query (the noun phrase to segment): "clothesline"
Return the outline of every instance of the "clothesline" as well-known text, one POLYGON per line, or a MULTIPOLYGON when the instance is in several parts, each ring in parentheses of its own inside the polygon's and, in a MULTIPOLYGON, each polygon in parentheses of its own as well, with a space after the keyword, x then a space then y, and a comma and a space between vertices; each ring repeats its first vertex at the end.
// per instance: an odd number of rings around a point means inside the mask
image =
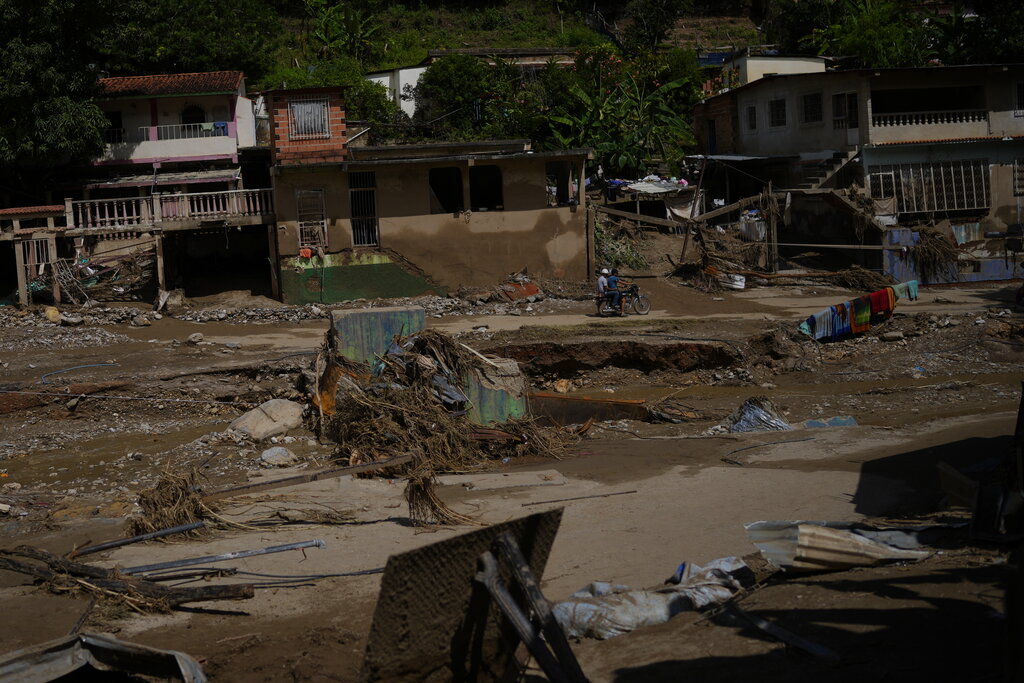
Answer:
POLYGON ((918 296, 918 282, 913 280, 885 288, 849 301, 837 304, 812 315, 799 325, 799 329, 816 340, 835 341, 844 337, 869 331, 872 325, 888 319, 892 314, 898 299, 916 300, 918 296))

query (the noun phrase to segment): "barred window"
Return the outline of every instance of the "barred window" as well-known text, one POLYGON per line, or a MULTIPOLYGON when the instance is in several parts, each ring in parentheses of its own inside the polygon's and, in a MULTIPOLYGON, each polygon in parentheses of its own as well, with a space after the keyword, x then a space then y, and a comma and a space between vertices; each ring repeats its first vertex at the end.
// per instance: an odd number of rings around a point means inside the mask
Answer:
POLYGON ((319 189, 301 190, 296 191, 297 212, 299 231, 299 248, 326 248, 327 244, 326 231, 326 219, 324 201, 324 190, 319 189))
POLYGON ((769 101, 769 125, 772 127, 781 127, 786 125, 786 101, 783 99, 769 101))
POLYGON ((288 103, 289 125, 289 139, 294 140, 329 138, 330 134, 328 98, 323 96, 297 96, 289 99, 288 103))
POLYGON ((1024 196, 1024 159, 1018 159, 1014 161, 1013 172, 1013 182, 1014 196, 1024 196))
POLYGON ((869 186, 872 198, 879 199, 895 196, 897 214, 988 209, 991 205, 989 169, 988 159, 969 160, 934 163, 912 163, 875 166, 869 168, 870 181, 869 186))
POLYGON ((757 111, 756 106, 748 106, 746 110, 747 120, 747 126, 748 130, 757 130, 757 111))
POLYGON ((807 94, 802 96, 802 109, 803 123, 817 123, 823 120, 822 93, 807 94))

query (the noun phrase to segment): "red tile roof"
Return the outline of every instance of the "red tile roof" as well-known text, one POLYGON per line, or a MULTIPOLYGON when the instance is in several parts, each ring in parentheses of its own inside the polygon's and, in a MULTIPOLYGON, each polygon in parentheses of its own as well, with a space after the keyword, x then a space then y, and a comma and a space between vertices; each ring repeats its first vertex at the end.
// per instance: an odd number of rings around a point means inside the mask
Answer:
POLYGON ((63 204, 59 205, 30 206, 15 207, 0 209, 0 216, 33 217, 37 216, 58 215, 64 215, 65 208, 63 204))
POLYGON ((99 80, 101 95, 109 97, 149 96, 163 96, 208 93, 226 93, 237 92, 245 75, 240 71, 216 71, 218 72, 173 74, 142 76, 114 77, 103 78, 99 80))

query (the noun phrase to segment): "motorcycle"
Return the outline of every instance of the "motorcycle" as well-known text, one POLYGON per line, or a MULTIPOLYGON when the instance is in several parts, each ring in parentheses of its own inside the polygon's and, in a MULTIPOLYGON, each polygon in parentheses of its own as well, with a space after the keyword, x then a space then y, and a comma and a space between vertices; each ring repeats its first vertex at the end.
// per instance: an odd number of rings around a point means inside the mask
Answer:
MULTIPOLYGON (((630 309, 636 314, 645 315, 650 312, 651 306, 650 301, 646 295, 640 293, 638 285, 634 284, 621 291, 622 301, 622 309, 624 312, 630 309)), ((619 311, 618 307, 613 307, 609 299, 604 296, 596 296, 597 315, 601 317, 613 315, 617 315, 619 311)))

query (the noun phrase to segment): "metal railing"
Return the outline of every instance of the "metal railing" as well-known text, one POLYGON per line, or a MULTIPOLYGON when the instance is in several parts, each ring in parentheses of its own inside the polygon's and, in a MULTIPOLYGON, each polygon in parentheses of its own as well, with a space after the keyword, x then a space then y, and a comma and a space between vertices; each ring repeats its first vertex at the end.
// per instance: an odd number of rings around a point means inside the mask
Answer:
POLYGON ((988 120, 988 110, 947 110, 939 111, 901 112, 872 115, 872 126, 877 127, 909 126, 928 125, 953 124, 984 122, 988 120))
POLYGON ((73 223, 69 228, 113 228, 152 227, 164 222, 188 220, 200 221, 243 216, 258 216, 273 213, 272 193, 271 189, 249 189, 215 192, 157 195, 148 197, 84 200, 71 202, 71 216, 73 223))
POLYGON ((229 123, 224 121, 206 123, 161 125, 149 127, 139 127, 139 135, 141 140, 170 140, 193 139, 216 137, 229 137, 229 123))

